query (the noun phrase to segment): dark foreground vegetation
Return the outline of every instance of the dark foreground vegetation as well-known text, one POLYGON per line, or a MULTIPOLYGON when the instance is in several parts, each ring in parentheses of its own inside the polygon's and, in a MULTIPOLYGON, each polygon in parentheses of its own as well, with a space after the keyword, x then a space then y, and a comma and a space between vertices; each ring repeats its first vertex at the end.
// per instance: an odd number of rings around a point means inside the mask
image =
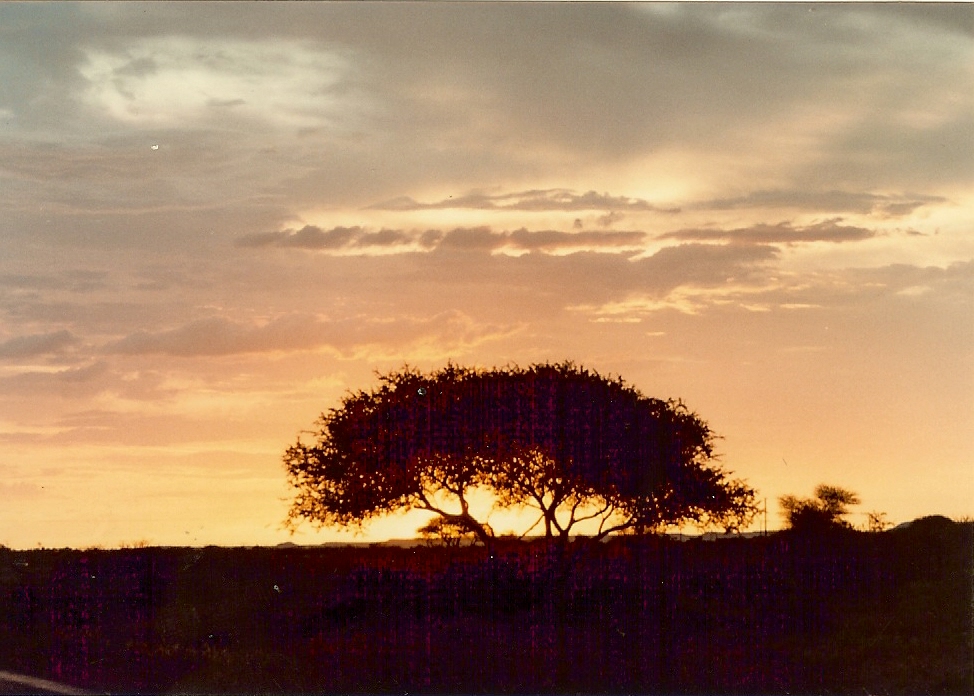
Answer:
POLYGON ((908 528, 879 533, 845 531, 814 537, 784 532, 767 537, 682 541, 649 537, 614 538, 602 545, 574 544, 566 555, 542 543, 498 542, 489 554, 485 548, 153 548, 110 551, 0 550, 0 668, 56 679, 93 690, 132 692, 441 692, 838 693, 972 693, 972 524, 927 517, 908 528))

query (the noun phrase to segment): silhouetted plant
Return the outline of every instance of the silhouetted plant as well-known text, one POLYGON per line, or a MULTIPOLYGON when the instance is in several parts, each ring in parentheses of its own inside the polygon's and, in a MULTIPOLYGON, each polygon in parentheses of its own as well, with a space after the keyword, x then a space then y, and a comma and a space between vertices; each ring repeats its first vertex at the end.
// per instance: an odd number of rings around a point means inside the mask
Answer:
POLYGON ((839 487, 822 484, 815 488, 815 498, 798 498, 788 494, 778 499, 788 527, 796 531, 813 532, 824 532, 837 529, 848 529, 852 526, 843 518, 848 512, 847 506, 860 504, 860 500, 857 494, 839 487))
POLYGON ((473 544, 477 538, 475 531, 458 522, 449 520, 442 517, 435 517, 416 531, 426 540, 429 547, 438 544, 449 547, 460 547, 465 540, 473 544))
POLYGON ((894 525, 887 520, 887 516, 885 512, 875 511, 867 513, 867 531, 877 533, 882 532, 894 525))
POLYGON ((647 398, 619 379, 606 378, 567 362, 481 371, 452 365, 427 375, 409 368, 380 377, 380 387, 347 395, 340 406, 320 416, 315 444, 295 443, 283 457, 289 478, 297 490, 287 521, 292 526, 305 519, 317 525, 355 525, 398 510, 421 509, 435 513, 446 523, 470 533, 486 544, 494 533, 471 513, 470 502, 475 490, 491 494, 498 508, 535 508, 546 536, 567 542, 570 530, 587 521, 597 538, 626 529, 654 530, 684 522, 731 527, 747 523, 755 513, 753 490, 740 480, 731 480, 715 462, 712 433, 706 423, 679 402, 647 398))

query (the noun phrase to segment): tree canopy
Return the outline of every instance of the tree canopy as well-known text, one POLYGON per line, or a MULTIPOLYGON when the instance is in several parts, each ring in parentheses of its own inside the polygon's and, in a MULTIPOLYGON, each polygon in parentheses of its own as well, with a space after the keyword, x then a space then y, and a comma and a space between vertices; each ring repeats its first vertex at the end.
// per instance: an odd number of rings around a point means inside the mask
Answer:
POLYGON ((844 488, 823 484, 815 487, 814 498, 800 498, 790 495, 783 496, 778 500, 789 529, 805 532, 826 532, 838 529, 848 529, 852 527, 843 517, 848 514, 848 505, 856 505, 861 502, 857 494, 844 488))
POLYGON ((409 368, 378 377, 379 387, 346 395, 339 406, 321 415, 312 445, 299 441, 287 450, 283 460, 296 493, 287 521, 293 526, 303 520, 326 526, 358 525, 379 516, 406 509, 427 510, 485 542, 494 535, 487 523, 471 515, 470 502, 473 491, 487 491, 499 508, 534 508, 547 536, 568 539, 569 531, 587 521, 598 538, 620 530, 654 530, 687 522, 735 529, 754 515, 754 492, 743 481, 731 480, 715 460, 712 433, 707 424, 681 402, 648 398, 618 378, 607 378, 568 362, 487 370, 450 366, 428 374, 409 368))

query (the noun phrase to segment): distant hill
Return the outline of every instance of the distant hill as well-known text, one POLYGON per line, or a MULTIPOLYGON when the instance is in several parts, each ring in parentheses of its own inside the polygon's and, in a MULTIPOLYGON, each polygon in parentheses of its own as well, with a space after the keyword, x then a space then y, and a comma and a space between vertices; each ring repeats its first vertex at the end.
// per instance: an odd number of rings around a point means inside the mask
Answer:
POLYGON ((931 515, 922 517, 896 525, 892 530, 898 530, 905 529, 916 526, 926 527, 947 526, 954 524, 954 521, 942 515, 931 515))

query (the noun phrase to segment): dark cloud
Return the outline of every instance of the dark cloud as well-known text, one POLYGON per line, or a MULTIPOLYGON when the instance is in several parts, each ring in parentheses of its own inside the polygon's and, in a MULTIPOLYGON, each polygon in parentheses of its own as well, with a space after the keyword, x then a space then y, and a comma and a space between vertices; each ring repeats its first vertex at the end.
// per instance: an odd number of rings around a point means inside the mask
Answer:
POLYGON ((419 238, 419 244, 425 249, 430 249, 435 247, 444 237, 444 233, 440 230, 430 229, 422 233, 419 238))
POLYGON ((499 248, 503 244, 506 234, 493 232, 487 227, 477 227, 475 228, 458 228, 445 233, 438 243, 438 248, 452 250, 477 251, 488 251, 499 248))
POLYGON ((360 234, 355 240, 355 245, 362 247, 391 247, 399 245, 407 244, 411 241, 411 237, 401 230, 383 229, 377 232, 365 233, 360 234))
POLYGON ((361 233, 361 228, 356 228, 337 227, 326 231, 314 226, 306 226, 288 235, 284 245, 310 249, 334 249, 344 247, 355 237, 361 233))
POLYGON ((685 229, 662 234, 659 239, 675 239, 691 241, 722 241, 740 244, 758 244, 762 245, 803 243, 824 241, 837 243, 864 240, 875 236, 875 232, 865 228, 839 224, 841 219, 835 219, 797 228, 788 223, 781 223, 774 225, 757 225, 746 228, 728 229, 685 229))
POLYGON ((0 342, 0 359, 17 359, 57 354, 79 343, 79 339, 66 329, 53 332, 16 337, 0 342))
MULTIPOLYGON (((403 182, 447 184, 460 192, 501 180, 512 171, 550 181, 576 174, 587 166, 636 161, 661 150, 721 155, 745 153, 761 142, 782 142, 783 175, 794 190, 834 190, 836 173, 869 190, 915 190, 952 177, 970 180, 969 59, 969 8, 917 7, 906 9, 888 4, 833 3, 814 6, 770 3, 603 4, 573 3, 536 7, 529 3, 311 3, 297 7, 264 2, 226 10, 203 4, 175 12, 162 4, 105 11, 80 7, 49 9, 12 3, 0 7, 0 111, 23 133, 55 134, 4 150, 4 158, 24 181, 58 179, 58 194, 75 202, 92 195, 100 206, 199 198, 249 200, 258 195, 282 196, 292 203, 376 201, 404 191, 403 182), (109 69, 150 78, 162 59, 132 55, 132 45, 175 38, 200 45, 201 66, 213 63, 207 46, 219 41, 251 45, 259 56, 278 56, 282 37, 344 57, 354 68, 342 73, 333 93, 354 96, 368 106, 340 136, 327 127, 301 129, 301 139, 249 122, 230 143, 223 119, 152 131, 165 143, 150 163, 144 126, 115 122, 112 129, 98 128, 111 118, 77 99, 87 85, 78 68, 92 50, 113 60, 109 69), (792 127, 821 104, 854 117, 821 137, 794 137, 819 128, 792 127), (62 141, 67 123, 79 137, 105 146, 43 154, 62 141), (925 110, 938 116, 936 124, 914 124, 910 117, 925 110), (77 185, 96 173, 115 185, 94 187, 77 185), (176 176, 188 177, 198 184, 180 186, 176 176), (120 129, 136 148, 115 138, 120 129)), ((654 210, 648 201, 557 189, 529 189, 519 194, 472 194, 424 204, 406 198, 387 204, 394 209, 430 206, 518 209, 654 210)), ((223 104, 241 101, 230 93, 223 104)))
POLYGON ((343 248, 351 244, 355 239, 361 239, 363 231, 360 227, 336 227, 326 231, 317 226, 307 225, 299 229, 265 233, 259 233, 243 237, 238 240, 237 245, 245 247, 286 247, 316 250, 333 250, 343 248))
POLYGON ((611 195, 592 191, 580 194, 566 189, 546 189, 498 194, 472 193, 428 203, 422 203, 405 196, 369 206, 370 209, 399 211, 409 211, 439 209, 467 209, 539 212, 548 211, 647 211, 679 212, 679 209, 661 209, 642 199, 611 195))
MULTIPOLYGON (((456 4, 441 3, 353 5, 314 2, 307 7, 241 6, 235 14, 201 4, 178 14, 158 5, 138 12, 0 7, 4 49, 0 49, 0 116, 13 126, 2 150, 6 195, 22 211, 36 210, 35 198, 90 212, 210 209, 222 200, 233 204, 213 215, 226 217, 235 208, 252 218, 274 202, 292 210, 320 203, 360 205, 436 183, 462 194, 441 200, 394 199, 376 207, 398 210, 423 209, 658 211, 646 199, 544 187, 497 194, 479 188, 517 172, 521 181, 578 180, 588 167, 639 161, 662 150, 701 158, 746 152, 761 142, 794 143, 805 128, 793 126, 816 104, 865 116, 819 138, 799 138, 801 150, 780 153, 788 164, 775 173, 793 193, 721 198, 712 206, 787 205, 839 213, 866 210, 895 216, 930 201, 912 196, 866 199, 835 194, 837 171, 850 191, 926 191, 944 179, 969 180, 972 148, 968 98, 963 96, 969 47, 952 31, 931 51, 921 50, 947 20, 970 13, 919 9, 904 13, 884 5, 793 7, 743 5, 663 8, 635 3, 546 7, 517 3, 456 4), (128 79, 151 78, 164 59, 133 55, 131 47, 175 38, 198 46, 206 67, 213 63, 213 41, 242 45, 256 57, 279 55, 282 37, 349 60, 334 90, 369 106, 339 133, 329 127, 267 129, 263 123, 234 123, 232 139, 222 118, 163 127, 117 121, 82 99, 87 82, 78 70, 93 50, 128 79), (913 113, 939 114, 937 124, 912 126, 913 113), (150 153, 149 140, 163 145, 150 153)), ((125 234, 151 241, 184 226, 198 234, 198 226, 123 222, 125 234)), ((308 245, 338 243, 309 235, 308 245)), ((254 237, 252 243, 274 245, 275 239, 254 237)), ((85 240, 106 238, 85 229, 85 240)))

